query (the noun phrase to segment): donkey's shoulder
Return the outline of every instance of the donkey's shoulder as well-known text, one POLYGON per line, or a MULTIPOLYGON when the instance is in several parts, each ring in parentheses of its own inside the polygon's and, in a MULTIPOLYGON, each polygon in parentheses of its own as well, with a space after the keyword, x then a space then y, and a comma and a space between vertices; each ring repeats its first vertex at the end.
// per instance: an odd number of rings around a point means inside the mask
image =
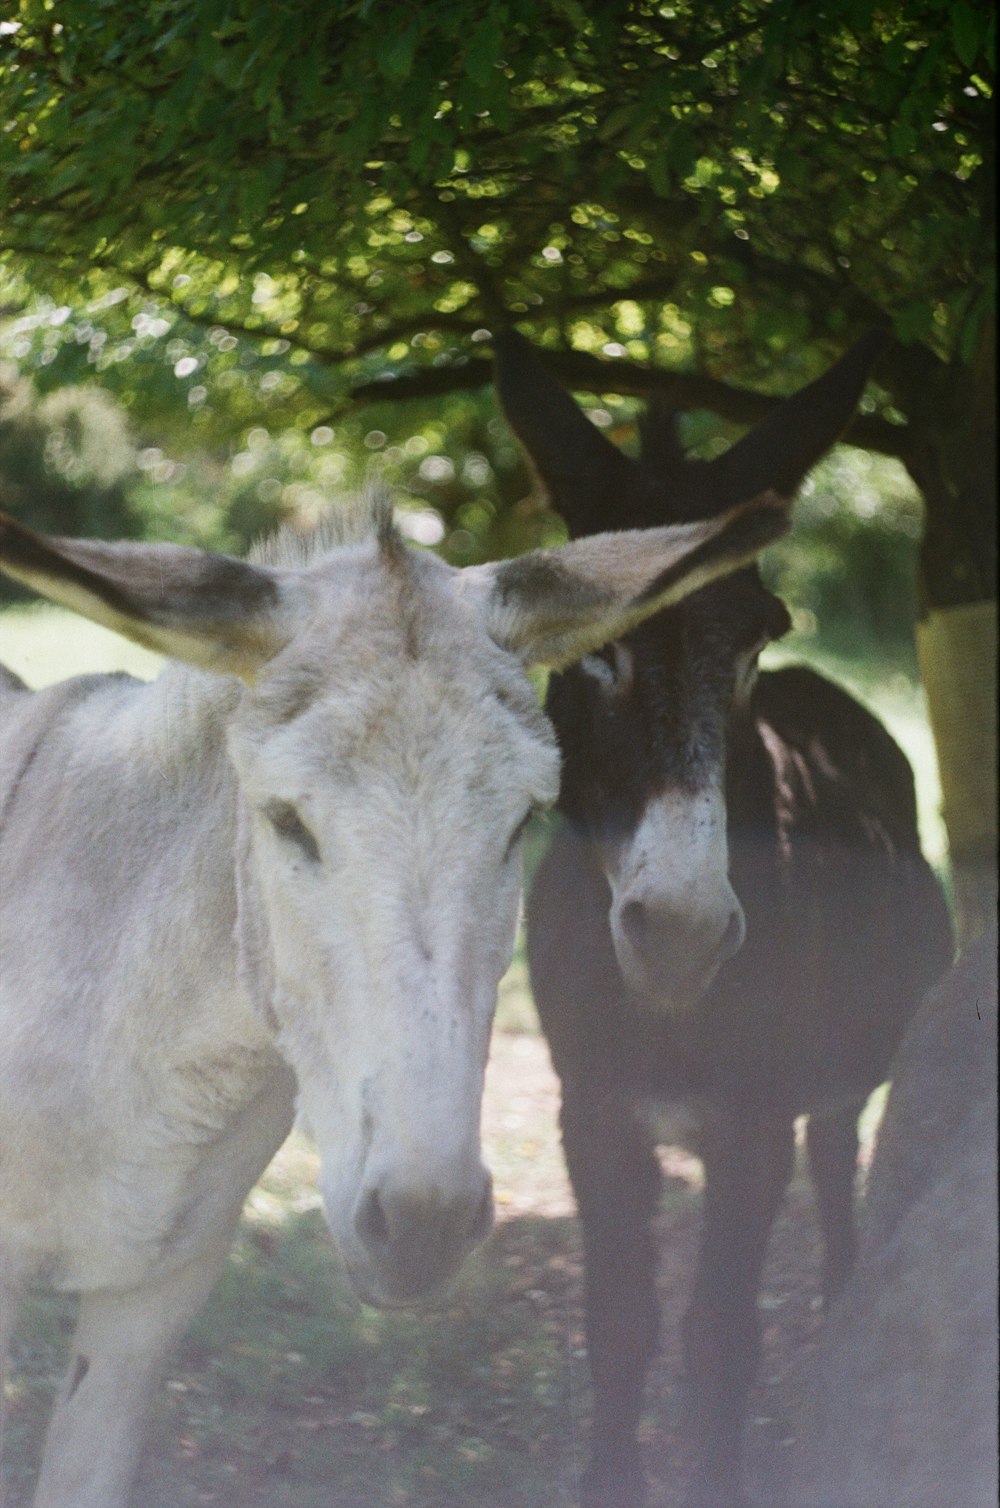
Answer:
POLYGON ((874 814, 896 843, 906 848, 918 843, 914 774, 907 758, 882 722, 850 692, 806 666, 792 665, 760 675, 755 689, 753 707, 755 723, 770 730, 769 747, 774 748, 774 739, 808 771, 813 788, 824 791, 836 807, 845 802, 853 811, 874 814))

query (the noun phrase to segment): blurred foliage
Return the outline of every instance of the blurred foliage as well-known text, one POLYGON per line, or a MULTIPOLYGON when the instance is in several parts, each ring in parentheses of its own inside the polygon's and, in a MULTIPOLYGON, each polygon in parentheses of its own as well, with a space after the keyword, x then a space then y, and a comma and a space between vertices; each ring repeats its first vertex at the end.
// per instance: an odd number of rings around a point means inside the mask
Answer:
POLYGON ((127 488, 136 471, 135 455, 121 406, 99 387, 57 389, 41 399, 30 381, 18 378, 14 372, 0 367, 0 477, 6 493, 20 495, 37 526, 55 532, 101 535, 132 535, 142 528, 127 499, 127 488))
POLYGON ((565 538, 564 525, 531 490, 529 471, 490 394, 459 393, 431 403, 377 405, 305 433, 293 427, 273 431, 257 423, 227 445, 193 447, 174 432, 175 450, 134 438, 135 420, 110 393, 99 387, 54 389, 44 397, 10 365, 0 365, 0 501, 33 527, 52 533, 164 539, 242 553, 256 539, 286 522, 303 531, 312 527, 336 495, 381 485, 394 491, 404 534, 420 544, 437 546, 457 565, 492 559, 565 538))
POLYGON ((900 464, 853 448, 840 447, 818 466, 804 484, 796 501, 793 532, 767 553, 763 565, 766 579, 790 609, 796 642, 820 644, 828 654, 880 664, 886 676, 900 672, 917 679, 912 629, 917 609, 918 552, 923 526, 923 510, 919 495, 900 464))
MULTIPOLYGON (((995 13, 983 0, 927 0, 879 8, 867 0, 739 0, 720 8, 673 0, 448 0, 422 7, 394 0, 304 0, 293 8, 252 0, 151 0, 140 8, 71 0, 11 0, 0 23, 0 298, 7 315, 0 351, 47 390, 99 376, 133 414, 144 449, 226 448, 236 434, 335 429, 344 454, 360 404, 373 405, 362 431, 400 440, 382 398, 435 399, 486 385, 488 332, 507 320, 532 329, 571 386, 611 394, 670 384, 675 405, 749 421, 764 395, 801 386, 865 326, 890 328, 896 338, 856 436, 903 461, 927 498, 929 533, 921 568, 930 603, 974 600, 995 590, 994 121, 995 13)), ((226 532, 244 533, 262 513, 260 495, 244 496, 226 532)), ((410 438, 426 426, 422 412, 403 422, 410 438)))
MULTIPOLYGON (((137 475, 136 456, 122 407, 98 386, 60 388, 40 397, 31 381, 18 377, 14 368, 0 363, 0 504, 37 528, 50 533, 105 537, 141 537, 146 525, 131 486, 137 475)), ((0 601, 20 599, 28 594, 7 578, 0 579, 0 601)))

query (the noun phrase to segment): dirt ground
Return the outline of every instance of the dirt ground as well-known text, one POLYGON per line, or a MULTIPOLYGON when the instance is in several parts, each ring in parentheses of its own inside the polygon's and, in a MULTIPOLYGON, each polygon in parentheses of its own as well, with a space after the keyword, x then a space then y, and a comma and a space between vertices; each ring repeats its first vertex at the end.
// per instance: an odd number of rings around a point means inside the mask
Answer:
MULTIPOLYGON (((793 1439, 790 1426, 795 1372, 814 1342, 822 1321, 818 1298, 821 1254, 811 1189, 799 1158, 785 1204, 773 1230, 761 1288, 764 1358, 750 1403, 746 1439, 746 1468, 751 1493, 762 1508, 776 1499, 783 1476, 783 1460, 793 1439)), ((544 1040, 528 1036, 498 1036, 492 1051, 484 1107, 484 1139, 497 1171, 497 1208, 499 1222, 520 1214, 574 1215, 574 1203, 560 1153, 557 1124, 559 1089, 544 1040), (518 1162, 516 1137, 523 1132, 522 1159, 518 1162)), ((659 1150, 665 1179, 659 1226, 660 1269, 658 1281, 662 1328, 661 1351, 650 1375, 642 1438, 651 1487, 651 1508, 680 1508, 688 1462, 682 1415, 680 1328, 695 1262, 700 1222, 701 1163, 679 1146, 659 1150)), ((569 1338, 585 1388, 585 1355, 582 1344, 582 1254, 574 1222, 575 1249, 566 1253, 568 1264, 566 1301, 569 1338)), ((875 1115, 863 1122, 862 1165, 870 1161, 875 1115)), ((587 1433, 582 1419, 579 1437, 581 1464, 587 1433)))
MULTIPOLYGON (((557 1133, 558 1085, 541 1037, 500 1032, 494 1038, 484 1104, 484 1149, 495 1178, 498 1228, 436 1313, 396 1318, 360 1309, 350 1296, 318 1211, 315 1151, 293 1135, 248 1201, 241 1237, 226 1275, 169 1367, 152 1426, 137 1502, 145 1508, 574 1508, 587 1445, 589 1393, 582 1324, 583 1254, 557 1133)), ((775 1503, 790 1439, 793 1372, 817 1334, 819 1256, 808 1180, 797 1173, 773 1235, 761 1293, 765 1355, 749 1411, 746 1454, 750 1489, 759 1508, 775 1503)), ((651 1485, 650 1508, 681 1508, 688 1466, 682 1408, 680 1326, 693 1270, 699 1227, 701 1164, 678 1147, 661 1151, 666 1176, 659 1225, 662 1347, 649 1381, 641 1436, 651 1485)), ((69 1302, 39 1294, 15 1338, 13 1381, 8 1384, 7 1508, 27 1508, 49 1402, 64 1364, 73 1315, 69 1302)))

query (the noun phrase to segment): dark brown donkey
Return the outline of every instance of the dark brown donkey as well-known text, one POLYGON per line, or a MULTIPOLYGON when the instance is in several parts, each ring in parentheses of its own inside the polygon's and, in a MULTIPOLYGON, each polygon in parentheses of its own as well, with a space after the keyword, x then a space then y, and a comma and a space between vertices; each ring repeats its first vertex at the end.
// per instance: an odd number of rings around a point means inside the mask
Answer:
MULTIPOLYGON (((741 1500, 739 1461, 745 1400, 758 1363, 757 1291, 766 1242, 792 1168, 794 1118, 810 1112, 807 1143, 824 1236, 826 1295, 843 1285, 854 1256, 853 1194, 859 1109, 881 1079, 912 1010, 951 958, 950 925, 942 895, 919 849, 912 774, 905 758, 879 722, 837 686, 800 666, 756 675, 757 655, 790 624, 786 610, 752 568, 705 588, 550 682, 547 705, 563 750, 562 825, 538 870, 527 914, 532 987, 561 1084, 564 1149, 582 1221, 586 1260, 586 1331, 594 1393, 592 1453, 582 1495, 587 1508, 631 1508, 645 1499, 636 1435, 644 1380, 658 1331, 652 1227, 660 1180, 654 1145, 665 1136, 661 1112, 682 1110, 705 1167, 704 1231, 683 1338, 698 1447, 691 1500, 717 1508, 741 1500)), ((506 414, 573 535, 703 518, 766 490, 788 497, 847 425, 880 344, 870 336, 711 464, 685 458, 668 418, 646 419, 639 461, 628 459, 594 428, 521 337, 509 332, 497 344, 497 385, 506 414)))

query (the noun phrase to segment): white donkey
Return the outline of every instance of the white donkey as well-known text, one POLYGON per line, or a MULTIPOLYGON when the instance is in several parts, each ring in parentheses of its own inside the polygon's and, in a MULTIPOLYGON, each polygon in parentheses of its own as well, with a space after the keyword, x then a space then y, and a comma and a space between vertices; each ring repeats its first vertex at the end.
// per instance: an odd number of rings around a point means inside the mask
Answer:
POLYGON ((0 567, 44 595, 171 657, 172 664, 149 685, 121 676, 85 676, 35 694, 0 670, 0 1344, 8 1337, 18 1290, 34 1275, 81 1296, 69 1372, 50 1423, 35 1508, 120 1508, 130 1499, 145 1412, 168 1347, 205 1300, 226 1258, 245 1196, 289 1130, 297 1101, 319 1143, 323 1205, 358 1294, 377 1305, 409 1301, 441 1282, 491 1227, 492 1189, 479 1152, 480 1100, 497 984, 511 956, 519 901, 519 840, 528 815, 557 796, 558 754, 525 667, 569 663, 715 576, 741 565, 786 526, 782 508, 770 495, 717 521, 595 538, 495 565, 458 570, 401 542, 385 505, 371 504, 323 538, 282 541, 250 562, 173 546, 46 540, 0 515, 0 567))

